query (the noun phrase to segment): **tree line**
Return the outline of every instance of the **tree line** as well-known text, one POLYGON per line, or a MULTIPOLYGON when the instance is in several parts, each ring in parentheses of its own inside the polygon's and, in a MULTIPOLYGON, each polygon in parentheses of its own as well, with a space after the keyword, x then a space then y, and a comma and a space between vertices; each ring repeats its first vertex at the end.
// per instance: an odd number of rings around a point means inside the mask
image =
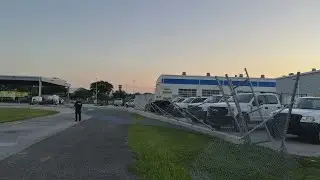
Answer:
POLYGON ((90 89, 80 88, 78 89, 70 95, 71 100, 72 99, 76 99, 78 98, 83 99, 87 99, 91 98, 95 99, 96 93, 97 91, 97 96, 98 100, 109 100, 110 98, 114 99, 115 98, 124 98, 132 96, 134 95, 129 94, 124 91, 120 89, 114 90, 114 86, 110 83, 106 81, 98 81, 90 84, 90 89))

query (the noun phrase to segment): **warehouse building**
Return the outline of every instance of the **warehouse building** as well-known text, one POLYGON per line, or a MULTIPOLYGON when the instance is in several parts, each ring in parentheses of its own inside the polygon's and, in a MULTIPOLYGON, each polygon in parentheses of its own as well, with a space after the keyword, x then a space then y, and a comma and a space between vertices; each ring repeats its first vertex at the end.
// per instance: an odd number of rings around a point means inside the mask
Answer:
MULTIPOLYGON (((300 74, 300 81, 299 81, 296 93, 299 95, 304 96, 320 96, 320 70, 315 70, 317 69, 313 68, 312 71, 301 73, 300 74)), ((279 94, 291 94, 293 90, 294 85, 296 76, 296 74, 292 73, 290 73, 286 76, 276 78, 276 92, 279 94)))
MULTIPOLYGON (((216 94, 220 94, 218 83, 215 78, 209 74, 208 72, 206 76, 188 76, 184 71, 181 75, 162 75, 157 79, 155 91, 155 99, 158 100, 165 99, 169 99, 173 98, 177 96, 184 97, 189 97, 200 96, 207 97, 216 94)), ((295 82, 296 74, 290 73, 286 76, 275 78, 267 78, 263 75, 259 78, 250 78, 253 87, 256 92, 274 92, 280 95, 281 101, 284 103, 289 103, 291 95, 295 82)), ((297 92, 297 96, 320 96, 320 70, 316 70, 315 68, 309 72, 305 72, 300 74, 300 80, 298 84, 297 92)), ((240 74, 229 78, 232 80, 232 84, 237 87, 237 92, 251 92, 249 84, 243 76, 243 74, 240 74)), ((228 82, 225 77, 220 76, 218 78, 226 94, 230 94, 230 89, 228 86, 228 82)))
MULTIPOLYGON (((207 97, 216 94, 220 94, 218 83, 215 78, 209 74, 208 72, 206 76, 187 76, 185 72, 183 72, 182 75, 162 75, 157 79, 155 91, 155 100, 170 99, 178 96, 183 97, 189 97, 200 96, 207 97)), ((253 87, 255 91, 260 92, 276 92, 276 79, 267 78, 263 75, 259 78, 251 78, 251 82, 253 87)), ((246 79, 243 75, 244 74, 240 74, 229 78, 232 80, 232 84, 237 87, 237 92, 250 92, 250 85, 246 79)), ((218 78, 226 94, 230 94, 230 89, 228 86, 228 82, 226 77, 218 77, 218 78)))
MULTIPOLYGON (((22 98, 30 95, 33 89, 36 89, 37 96, 41 96, 45 93, 43 93, 43 88, 49 89, 52 90, 56 90, 57 88, 55 87, 60 87, 66 91, 67 95, 69 95, 69 91, 70 85, 64 80, 57 78, 53 77, 53 78, 37 76, 20 76, 4 75, 0 75, 0 98, 10 98, 14 99, 18 98, 22 98), (22 86, 25 91, 26 92, 20 92, 16 91, 17 88, 21 88, 22 86)), ((60 88, 57 89, 60 90, 60 88)))

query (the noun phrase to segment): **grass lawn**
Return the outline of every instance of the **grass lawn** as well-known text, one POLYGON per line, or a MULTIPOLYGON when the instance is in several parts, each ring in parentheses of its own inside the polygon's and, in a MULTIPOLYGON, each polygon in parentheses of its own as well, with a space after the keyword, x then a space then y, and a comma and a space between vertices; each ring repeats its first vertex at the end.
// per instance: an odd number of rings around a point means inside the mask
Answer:
POLYGON ((56 111, 46 110, 38 109, 20 108, 0 108, 0 123, 18 121, 32 118, 44 116, 53 115, 59 113, 56 111))
POLYGON ((242 145, 236 145, 200 134, 174 129, 162 127, 148 126, 138 124, 134 124, 129 129, 129 145, 136 154, 136 160, 133 165, 132 170, 143 179, 148 180, 169 180, 208 179, 232 179, 239 180, 262 179, 284 179, 284 174, 290 179, 312 180, 320 179, 320 158, 307 158, 287 156, 287 157, 268 149, 256 146, 242 145))

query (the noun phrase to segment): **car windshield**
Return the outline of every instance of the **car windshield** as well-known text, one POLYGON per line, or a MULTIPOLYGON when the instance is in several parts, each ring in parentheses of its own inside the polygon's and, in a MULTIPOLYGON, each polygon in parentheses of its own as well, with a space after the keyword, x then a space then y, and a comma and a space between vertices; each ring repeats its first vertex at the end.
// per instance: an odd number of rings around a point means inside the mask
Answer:
POLYGON ((222 97, 223 96, 211 96, 207 98, 204 102, 205 103, 216 103, 220 101, 222 97))
MULTIPOLYGON (((237 97, 238 97, 239 103, 249 103, 253 97, 253 95, 251 94, 238 94, 237 97)), ((233 96, 232 98, 231 96, 228 100, 228 102, 234 102, 233 96)))
POLYGON ((177 102, 181 102, 185 100, 185 98, 182 98, 176 101, 177 102))
POLYGON ((309 109, 320 110, 320 98, 299 98, 294 105, 294 108, 303 109, 309 109))
POLYGON ((177 102, 182 98, 177 97, 173 99, 172 102, 177 102))
POLYGON ((183 103, 189 103, 195 98, 192 97, 190 98, 186 98, 186 99, 181 102, 183 103))

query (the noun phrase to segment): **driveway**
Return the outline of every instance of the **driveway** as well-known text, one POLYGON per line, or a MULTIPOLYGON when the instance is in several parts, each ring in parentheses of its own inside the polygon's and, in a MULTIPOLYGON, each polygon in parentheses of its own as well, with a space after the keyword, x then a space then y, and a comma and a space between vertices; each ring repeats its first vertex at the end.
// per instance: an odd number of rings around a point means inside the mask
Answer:
MULTIPOLYGON (((54 135, 0 161, 0 177, 7 180, 26 179, 34 180, 51 179, 105 179, 115 180, 130 179, 138 179, 128 171, 129 167, 132 163, 134 155, 130 150, 127 144, 128 129, 130 124, 134 123, 135 115, 118 109, 105 110, 96 108, 90 110, 85 107, 84 113, 92 117, 92 118, 74 125, 64 131, 54 135)), ((141 117, 138 123, 153 125, 166 126, 176 128, 180 127, 154 120, 147 119, 141 117)), ((65 119, 61 117, 55 120, 75 124, 67 118, 65 119)), ((21 124, 21 128, 28 129, 26 126, 21 124)), ((23 136, 23 130, 20 135, 23 136)))

